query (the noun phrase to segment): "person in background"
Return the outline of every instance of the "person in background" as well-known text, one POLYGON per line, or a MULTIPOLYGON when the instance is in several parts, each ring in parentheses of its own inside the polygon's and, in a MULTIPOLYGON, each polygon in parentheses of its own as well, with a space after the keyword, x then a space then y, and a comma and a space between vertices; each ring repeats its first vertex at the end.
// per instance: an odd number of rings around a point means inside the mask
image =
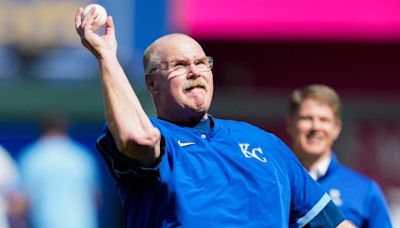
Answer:
POLYGON ((100 182, 99 169, 96 161, 91 151, 71 138, 67 133, 67 125, 66 118, 57 112, 50 111, 42 116, 40 121, 42 130, 41 136, 34 142, 23 149, 20 153, 19 163, 21 174, 21 192, 25 196, 29 221, 33 227, 42 228, 94 228, 98 227, 97 209, 98 209, 100 197, 100 182))
POLYGON ((117 44, 112 16, 107 17, 104 34, 98 35, 93 30, 95 15, 94 7, 85 17, 82 13, 84 9, 78 8, 75 18, 76 29, 83 44, 98 60, 105 104, 105 114, 107 125, 99 136, 97 144, 99 150, 117 181, 124 210, 126 227, 293 227, 332 227, 348 225, 329 197, 310 177, 286 145, 275 136, 247 123, 216 118, 208 113, 213 94, 213 59, 206 55, 200 44, 188 35, 178 33, 170 34, 161 37, 152 43, 145 52, 143 61, 146 85, 152 95, 157 111, 158 118, 147 116, 117 58, 117 44))
POLYGON ((19 173, 17 165, 14 160, 6 150, 5 148, 0 145, 0 228, 6 228, 10 227, 9 221, 10 203, 10 198, 13 193, 16 189, 19 173))
POLYGON ((358 227, 392 227, 386 203, 383 195, 376 182, 340 164, 332 147, 339 135, 342 127, 342 105, 339 97, 333 89, 325 85, 316 84, 306 86, 302 88, 294 90, 290 98, 288 111, 287 126, 288 132, 292 138, 292 149, 295 154, 314 180, 316 180, 329 194, 334 202, 342 212, 346 219, 350 221, 358 227))

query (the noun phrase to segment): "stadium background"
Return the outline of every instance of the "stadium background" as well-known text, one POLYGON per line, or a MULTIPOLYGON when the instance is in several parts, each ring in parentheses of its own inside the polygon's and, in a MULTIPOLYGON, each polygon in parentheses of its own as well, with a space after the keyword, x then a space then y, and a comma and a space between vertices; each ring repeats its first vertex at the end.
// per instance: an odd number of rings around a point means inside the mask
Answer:
MULTIPOLYGON (((119 57, 147 112, 154 116, 154 109, 149 95, 144 88, 141 61, 143 50, 153 39, 170 32, 185 32, 199 40, 208 54, 214 57, 215 63, 214 71, 216 91, 211 113, 216 116, 248 121, 276 134, 289 143, 285 128, 285 115, 287 98, 293 89, 311 83, 325 83, 338 91, 344 103, 344 129, 335 147, 339 157, 345 164, 376 180, 384 189, 390 203, 395 207, 400 194, 400 118, 400 3, 388 0, 350 1, 284 0, 280 1, 254 0, 241 1, 237 0, 156 0, 136 1, 122 0, 116 1, 105 0, 96 2, 105 6, 115 20, 119 45, 119 57)), ((46 1, 42 0, 0 0, 0 108, 0 141, 16 158, 20 149, 35 139, 40 132, 34 120, 41 110, 52 108, 62 109, 70 116, 72 123, 70 130, 72 137, 92 149, 102 168, 104 201, 100 216, 102 227, 114 227, 121 222, 121 213, 115 187, 103 161, 99 158, 95 149, 95 139, 103 123, 103 106, 96 62, 90 54, 82 48, 74 29, 73 20, 75 9, 95 1, 69 0, 46 1)))

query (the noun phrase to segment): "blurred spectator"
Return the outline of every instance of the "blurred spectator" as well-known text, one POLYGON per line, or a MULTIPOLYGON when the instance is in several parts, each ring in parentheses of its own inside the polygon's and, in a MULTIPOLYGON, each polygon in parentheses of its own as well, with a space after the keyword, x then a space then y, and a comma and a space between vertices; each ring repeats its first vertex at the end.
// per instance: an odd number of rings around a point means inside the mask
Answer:
POLYGON ((22 150, 20 159, 21 181, 22 191, 26 197, 29 220, 33 227, 38 228, 93 228, 98 227, 97 208, 100 198, 99 189, 99 170, 95 159, 89 150, 73 140, 66 132, 66 121, 60 114, 52 113, 43 116, 41 123, 43 132, 38 140, 22 150))
POLYGON ((339 135, 342 127, 341 116, 341 102, 339 97, 333 89, 325 85, 314 84, 297 89, 293 92, 289 102, 288 125, 288 130, 293 139, 292 146, 293 151, 307 170, 313 179, 317 181, 329 194, 333 201, 338 207, 346 218, 358 227, 383 227, 392 228, 387 206, 381 190, 375 181, 364 176, 342 165, 338 160, 332 147, 339 135))
POLYGON ((16 164, 12 158, 4 148, 0 145, 0 228, 8 228, 9 226, 8 220, 9 202, 9 197, 13 190, 15 190, 16 185, 18 177, 18 170, 16 164))

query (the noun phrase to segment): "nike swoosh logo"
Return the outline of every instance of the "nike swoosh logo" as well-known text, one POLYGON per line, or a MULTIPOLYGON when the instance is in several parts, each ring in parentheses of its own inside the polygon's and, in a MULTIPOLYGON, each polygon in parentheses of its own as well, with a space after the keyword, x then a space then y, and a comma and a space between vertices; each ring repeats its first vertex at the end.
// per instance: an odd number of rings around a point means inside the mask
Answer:
POLYGON ((196 144, 193 142, 181 142, 181 140, 176 141, 178 142, 179 146, 184 147, 196 144))

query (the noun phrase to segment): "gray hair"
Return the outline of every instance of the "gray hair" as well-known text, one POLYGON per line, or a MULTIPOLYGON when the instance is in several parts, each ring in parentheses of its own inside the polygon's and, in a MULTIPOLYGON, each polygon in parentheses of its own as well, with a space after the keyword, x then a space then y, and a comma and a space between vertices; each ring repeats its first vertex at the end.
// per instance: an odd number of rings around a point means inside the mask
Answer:
POLYGON ((290 117, 294 116, 298 111, 301 104, 307 99, 314 99, 322 103, 327 105, 332 108, 334 115, 337 120, 341 120, 342 114, 342 105, 339 97, 337 93, 330 87, 326 85, 320 84, 313 84, 294 90, 289 100, 289 113, 288 113, 290 117))
POLYGON ((161 59, 159 55, 154 51, 154 47, 155 46, 151 45, 145 50, 143 58, 143 63, 144 71, 145 75, 149 74, 153 69, 158 67, 161 63, 161 59))

